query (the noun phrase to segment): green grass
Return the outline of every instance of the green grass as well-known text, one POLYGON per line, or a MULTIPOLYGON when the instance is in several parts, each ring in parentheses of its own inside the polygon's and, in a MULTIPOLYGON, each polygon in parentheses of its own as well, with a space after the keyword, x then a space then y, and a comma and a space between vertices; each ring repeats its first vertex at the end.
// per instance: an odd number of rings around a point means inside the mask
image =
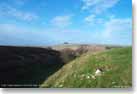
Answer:
POLYGON ((116 48, 102 52, 98 53, 93 53, 95 54, 89 53, 85 54, 69 63, 65 65, 58 71, 48 78, 41 86, 42 87, 48 87, 63 88, 61 87, 68 88, 114 88, 124 88, 128 87, 128 88, 132 86, 132 48, 130 47, 126 47, 124 48, 116 48), (95 72, 97 68, 101 68, 104 70, 102 75, 101 76, 97 76, 96 79, 93 79, 92 76, 95 72))

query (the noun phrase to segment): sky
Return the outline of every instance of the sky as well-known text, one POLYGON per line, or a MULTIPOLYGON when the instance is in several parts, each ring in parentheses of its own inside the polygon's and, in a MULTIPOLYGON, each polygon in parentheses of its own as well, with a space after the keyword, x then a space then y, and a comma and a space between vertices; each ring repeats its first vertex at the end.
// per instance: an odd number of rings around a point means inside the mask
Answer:
POLYGON ((98 44, 121 45, 132 45, 132 0, 0 0, 0 45, 12 45, 35 46, 41 46, 61 44, 65 42, 71 43, 84 44, 98 44))

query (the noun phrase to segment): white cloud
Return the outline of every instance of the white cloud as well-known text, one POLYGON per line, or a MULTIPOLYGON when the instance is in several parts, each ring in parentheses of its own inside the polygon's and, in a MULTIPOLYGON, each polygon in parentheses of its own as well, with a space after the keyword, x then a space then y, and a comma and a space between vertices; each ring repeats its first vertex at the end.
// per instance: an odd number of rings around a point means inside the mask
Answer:
MULTIPOLYGON (((132 20, 129 18, 122 19, 115 18, 111 19, 107 22, 104 24, 105 29, 104 30, 104 36, 107 37, 114 37, 111 35, 115 35, 115 37, 122 36, 121 34, 125 34, 126 36, 127 34, 124 33, 129 33, 129 34, 132 33, 132 20)), ((131 35, 128 35, 130 38, 131 35)))
MULTIPOLYGON (((90 25, 95 25, 104 24, 106 22, 103 16, 103 18, 99 15, 111 8, 115 6, 120 0, 82 0, 83 2, 82 10, 87 10, 90 14, 84 18, 84 21, 90 25)), ((109 18, 113 18, 113 15, 109 17, 109 18)))
POLYGON ((96 4, 100 3, 100 0, 82 0, 84 4, 83 5, 82 9, 84 10, 88 9, 92 6, 96 5, 96 4))
POLYGON ((93 13, 96 14, 102 13, 102 12, 107 10, 107 9, 111 8, 117 4, 120 0, 82 0, 83 2, 82 10, 88 10, 93 13))
POLYGON ((104 20, 102 18, 98 18, 94 15, 92 14, 90 15, 86 17, 85 17, 84 21, 88 24, 91 25, 95 25, 104 23, 104 20))
MULTIPOLYGON (((111 16, 108 20, 102 21, 101 27, 100 25, 96 27, 100 29, 98 29, 91 33, 93 36, 91 37, 95 39, 93 40, 96 40, 96 42, 103 44, 123 45, 131 45, 132 43, 132 19, 130 18, 116 18, 113 16, 111 16)), ((93 24, 97 19, 93 16, 91 16, 91 20, 90 21, 90 16, 89 19, 86 19, 90 22, 92 19, 93 24)), ((96 23, 95 25, 97 25, 96 23)))
POLYGON ((91 16, 87 16, 85 19, 86 22, 90 23, 94 21, 95 17, 95 15, 89 15, 91 16))
POLYGON ((61 28, 59 27, 63 28, 71 24, 71 16, 66 15, 64 16, 58 16, 54 17, 51 21, 51 24, 55 26, 61 28))
POLYGON ((14 7, 12 7, 8 5, 5 4, 1 6, 0 9, 0 15, 3 16, 13 17, 20 20, 29 21, 27 22, 35 20, 39 17, 35 14, 30 12, 28 12, 19 10, 14 7))

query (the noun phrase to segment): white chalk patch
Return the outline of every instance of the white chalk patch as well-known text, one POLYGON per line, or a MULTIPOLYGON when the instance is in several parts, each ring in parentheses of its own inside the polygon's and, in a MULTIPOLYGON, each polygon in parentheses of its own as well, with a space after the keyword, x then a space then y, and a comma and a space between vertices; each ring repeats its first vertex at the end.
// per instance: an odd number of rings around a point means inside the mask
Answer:
POLYGON ((95 73, 95 76, 100 76, 102 73, 103 72, 99 69, 97 69, 95 73))

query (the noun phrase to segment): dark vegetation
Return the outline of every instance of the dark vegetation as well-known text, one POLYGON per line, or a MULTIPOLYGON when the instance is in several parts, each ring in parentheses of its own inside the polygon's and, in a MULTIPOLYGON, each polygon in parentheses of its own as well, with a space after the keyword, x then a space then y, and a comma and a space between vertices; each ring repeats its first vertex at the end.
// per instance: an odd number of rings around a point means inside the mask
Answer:
MULTIPOLYGON (((1 74, 0 81, 1 87, 17 87, 15 86, 18 85, 24 85, 25 88, 26 87, 32 87, 31 85, 35 85, 33 87, 38 87, 41 83, 47 79, 47 77, 51 75, 59 69, 61 68, 64 63, 63 62, 61 58, 61 56, 60 52, 49 49, 30 47, 17 47, 1 46, 0 49, 0 76, 1 74), (13 86, 9 86, 12 84, 13 86), (10 85, 8 86, 6 85, 10 85)), ((18 87, 23 87, 24 86, 17 86, 18 87)))

